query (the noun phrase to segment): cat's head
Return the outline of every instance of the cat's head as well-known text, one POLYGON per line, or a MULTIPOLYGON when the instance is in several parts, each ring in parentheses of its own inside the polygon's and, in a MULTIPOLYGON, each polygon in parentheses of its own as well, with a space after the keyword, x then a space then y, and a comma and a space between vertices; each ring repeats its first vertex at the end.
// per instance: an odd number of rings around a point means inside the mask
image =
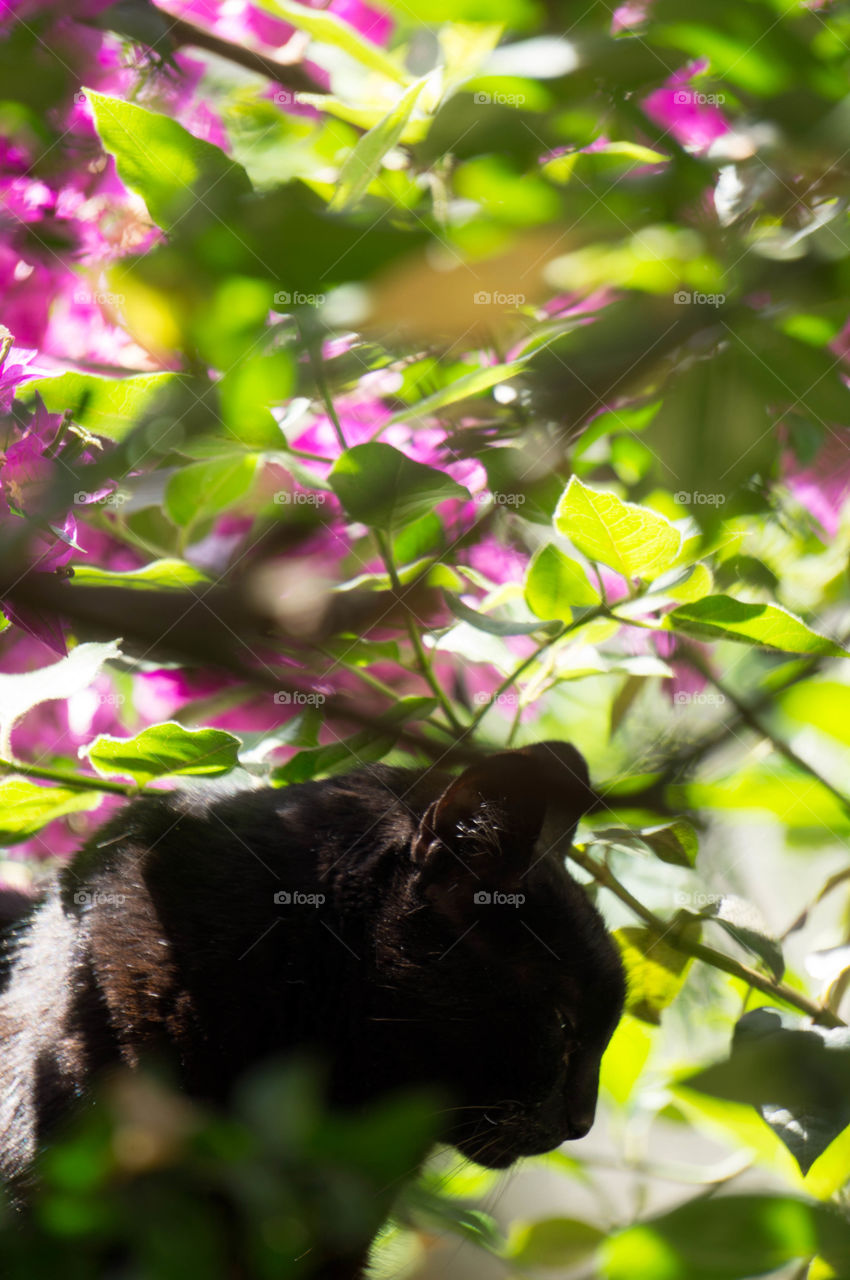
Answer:
POLYGON ((618 952, 585 891, 566 871, 565 858, 580 818, 593 801, 584 758, 569 744, 550 742, 498 754, 466 770, 429 804, 412 838, 408 860, 384 919, 380 952, 386 1051, 404 1056, 403 1075, 444 1082, 456 1105, 447 1112, 446 1138, 464 1154, 489 1167, 504 1167, 522 1156, 541 1153, 587 1133, 594 1119, 600 1059, 621 1015, 626 986, 618 952))

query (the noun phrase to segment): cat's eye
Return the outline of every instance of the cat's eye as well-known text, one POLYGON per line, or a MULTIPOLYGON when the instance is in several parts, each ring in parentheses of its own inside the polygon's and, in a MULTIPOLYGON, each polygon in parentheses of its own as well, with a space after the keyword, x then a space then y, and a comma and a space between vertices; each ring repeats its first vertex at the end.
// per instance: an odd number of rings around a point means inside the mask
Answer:
POLYGON ((564 1038, 564 1050, 567 1055, 576 1047, 577 1041, 577 1029, 570 1015, 559 1011, 558 1018, 559 1027, 564 1038))

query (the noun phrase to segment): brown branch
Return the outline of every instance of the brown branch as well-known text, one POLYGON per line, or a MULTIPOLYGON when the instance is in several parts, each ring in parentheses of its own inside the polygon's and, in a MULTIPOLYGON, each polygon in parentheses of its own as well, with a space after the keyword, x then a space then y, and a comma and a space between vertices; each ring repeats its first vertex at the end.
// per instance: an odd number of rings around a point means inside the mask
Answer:
POLYGON ((252 49, 241 46, 180 18, 169 18, 169 37, 174 47, 190 46, 204 50, 262 76, 296 93, 327 94, 328 90, 319 84, 305 69, 302 63, 287 64, 252 49))

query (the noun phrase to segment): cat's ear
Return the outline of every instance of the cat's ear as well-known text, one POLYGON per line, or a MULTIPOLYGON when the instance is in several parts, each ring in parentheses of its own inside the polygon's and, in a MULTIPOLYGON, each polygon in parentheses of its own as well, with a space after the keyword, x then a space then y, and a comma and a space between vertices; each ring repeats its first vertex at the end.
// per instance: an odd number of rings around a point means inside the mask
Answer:
POLYGON ((528 860, 548 813, 558 814, 564 838, 571 840, 580 817, 589 808, 594 797, 589 782, 586 762, 573 746, 559 742, 548 742, 517 750, 497 753, 463 772, 426 811, 410 849, 413 860, 420 865, 444 848, 455 851, 477 839, 483 849, 510 858, 528 860))

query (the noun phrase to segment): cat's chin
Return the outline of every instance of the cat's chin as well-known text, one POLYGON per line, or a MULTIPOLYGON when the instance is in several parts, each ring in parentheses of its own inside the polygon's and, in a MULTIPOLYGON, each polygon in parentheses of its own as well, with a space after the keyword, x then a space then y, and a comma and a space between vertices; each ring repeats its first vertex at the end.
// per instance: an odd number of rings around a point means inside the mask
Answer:
POLYGON ((496 1135, 483 1135, 477 1138, 455 1143, 455 1147, 461 1155, 488 1169, 499 1170, 507 1168, 520 1159, 545 1153, 556 1148, 561 1143, 556 1139, 534 1141, 524 1140, 511 1141, 496 1135))

